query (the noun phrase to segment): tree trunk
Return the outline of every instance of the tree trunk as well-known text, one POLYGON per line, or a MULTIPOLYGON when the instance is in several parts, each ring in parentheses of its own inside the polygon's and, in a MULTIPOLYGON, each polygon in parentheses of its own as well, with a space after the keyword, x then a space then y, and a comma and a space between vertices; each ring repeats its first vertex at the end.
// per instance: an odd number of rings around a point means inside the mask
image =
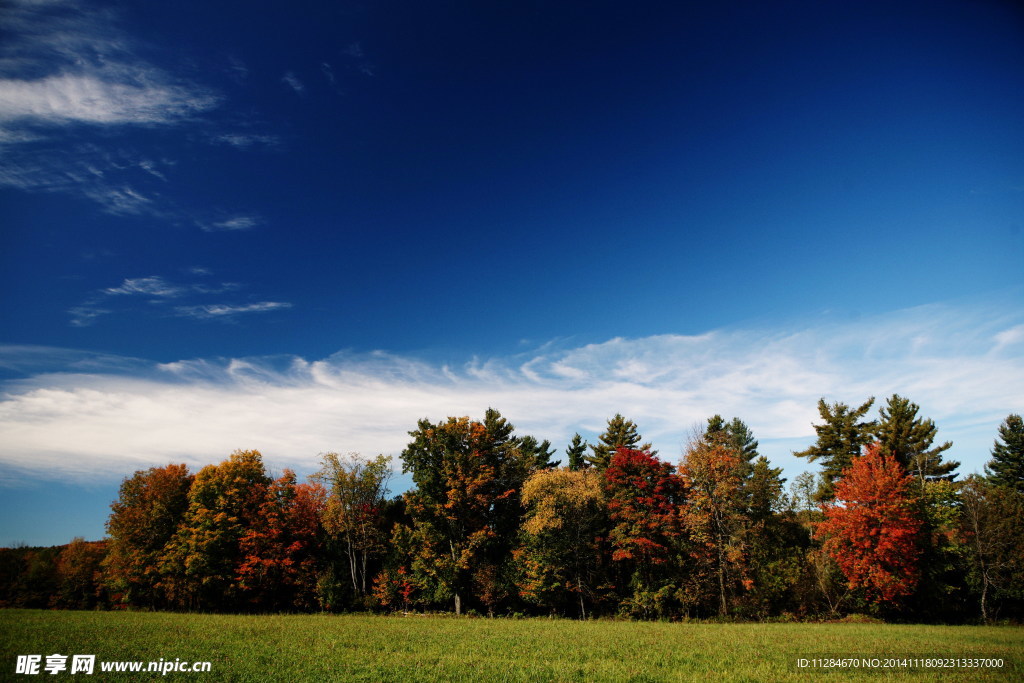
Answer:
POLYGON ((983 567, 982 576, 981 610, 984 623, 988 623, 987 604, 987 595, 989 584, 987 569, 986 571, 983 567))
POLYGON ((454 599, 455 612, 457 616, 461 615, 461 596, 456 592, 454 599))
POLYGON ((723 617, 727 615, 727 606, 725 580, 725 567, 723 547, 724 541, 723 536, 720 532, 718 535, 718 576, 720 592, 720 598, 719 615, 723 617))
POLYGON ((720 557, 719 564, 718 574, 720 593, 720 598, 719 615, 724 617, 727 613, 727 606, 724 576, 724 568, 720 557))
POLYGON ((354 593, 358 594, 359 590, 357 573, 358 575, 356 560, 351 543, 349 543, 348 546, 347 554, 349 562, 350 574, 354 593))

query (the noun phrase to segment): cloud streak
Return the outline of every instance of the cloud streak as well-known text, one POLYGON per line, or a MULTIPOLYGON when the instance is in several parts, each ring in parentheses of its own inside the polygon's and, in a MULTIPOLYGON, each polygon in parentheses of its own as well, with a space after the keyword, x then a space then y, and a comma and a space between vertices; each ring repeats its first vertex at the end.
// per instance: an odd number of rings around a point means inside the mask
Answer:
POLYGON ((188 88, 166 84, 160 72, 104 68, 91 73, 77 74, 63 73, 32 81, 0 78, 0 123, 26 121, 37 124, 59 125, 71 122, 98 124, 158 124, 171 122, 211 108, 218 101, 214 96, 188 88))
MULTIPOLYGON (((58 192, 95 202, 107 214, 191 221, 204 230, 214 222, 190 216, 162 194, 174 184, 165 169, 175 163, 137 150, 147 137, 138 135, 139 130, 210 127, 201 119, 223 104, 223 95, 208 86, 177 75, 139 56, 146 50, 119 28, 116 13, 72 0, 44 2, 14 0, 0 5, 0 23, 6 31, 0 46, 0 185, 30 192, 58 192), (128 130, 134 131, 131 144, 124 143, 128 130), (80 144, 90 138, 94 144, 80 144)), ((205 138, 240 149, 277 144, 275 136, 235 134, 229 131, 205 138)))
POLYGON ((240 215, 221 221, 203 225, 202 229, 207 232, 230 231, 242 231, 251 229, 260 224, 260 219, 253 215, 240 215))
POLYGON ((289 71, 282 78, 282 82, 291 88, 297 94, 303 94, 305 90, 305 86, 295 75, 295 74, 289 71))
MULTIPOLYGON (((985 461, 997 426, 1008 413, 1022 410, 1020 388, 1024 383, 1024 349, 1016 331, 1023 315, 934 306, 854 322, 813 324, 794 332, 774 330, 719 330, 696 336, 666 335, 571 347, 555 342, 526 355, 472 360, 455 367, 385 353, 339 354, 315 361, 291 356, 239 359, 200 359, 161 364, 107 356, 91 361, 88 354, 51 350, 59 366, 41 371, 42 352, 23 347, 3 349, 2 364, 23 378, 8 382, 0 408, 0 464, 18 476, 121 477, 137 468, 184 460, 194 465, 218 461, 237 448, 260 448, 274 467, 314 468, 318 454, 328 450, 399 454, 418 418, 442 419, 449 415, 480 416, 489 405, 498 408, 523 432, 550 439, 561 449, 576 430, 592 440, 615 411, 631 417, 666 459, 677 459, 689 428, 716 412, 745 419, 761 442, 761 450, 791 476, 807 467, 789 453, 812 442, 818 397, 851 403, 898 393, 912 399, 940 426, 939 439, 955 441, 949 457, 963 461, 963 472, 977 471, 985 461)), ((211 307, 204 312, 212 317, 243 312, 211 307)), ((254 312, 275 303, 250 304, 254 312)))
POLYGON ((47 128, 75 123, 98 125, 155 125, 172 123, 217 106, 220 98, 209 89, 174 78, 163 70, 138 58, 129 39, 117 29, 114 15, 72 1, 45 3, 11 0, 0 13, 8 34, 0 53, 0 74, 18 73, 18 77, 0 76, 0 127, 16 131, 26 126, 47 128))
POLYGON ((265 312, 290 308, 292 304, 285 302, 259 302, 250 304, 236 305, 219 304, 179 307, 175 308, 179 315, 204 319, 225 319, 243 314, 265 312))
MULTIPOLYGON (((120 285, 100 290, 79 305, 72 308, 68 311, 71 316, 70 324, 75 327, 85 327, 93 325, 99 318, 123 309, 119 301, 143 298, 147 304, 166 315, 199 319, 217 319, 230 322, 240 315, 291 308, 292 304, 286 302, 216 303, 183 304, 168 308, 172 300, 220 295, 241 289, 241 284, 228 282, 212 285, 200 283, 175 284, 159 276, 152 276, 125 279, 120 285)), ((209 273, 200 269, 195 275, 205 275, 209 273)))

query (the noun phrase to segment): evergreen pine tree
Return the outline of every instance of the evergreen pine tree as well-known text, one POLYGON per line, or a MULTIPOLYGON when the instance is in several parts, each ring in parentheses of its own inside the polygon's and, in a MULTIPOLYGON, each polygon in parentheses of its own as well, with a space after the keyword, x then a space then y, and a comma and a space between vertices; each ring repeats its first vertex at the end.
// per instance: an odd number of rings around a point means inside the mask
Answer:
POLYGON ((754 459, 758 457, 758 443, 747 425, 736 416, 731 421, 727 422, 717 414, 708 419, 708 423, 703 437, 709 444, 720 443, 734 449, 740 457, 744 472, 744 477, 749 476, 752 471, 754 459))
POLYGON ((860 455, 862 447, 872 441, 876 423, 872 421, 860 421, 872 406, 874 398, 872 397, 859 407, 852 409, 844 403, 827 404, 823 398, 818 401, 818 410, 824 424, 814 426, 817 436, 817 442, 803 451, 793 453, 799 457, 806 457, 811 463, 821 459, 823 463, 822 477, 823 483, 817 495, 820 500, 829 500, 834 497, 833 483, 852 463, 854 458, 860 455))
POLYGON ((892 456, 922 485, 925 481, 952 480, 957 475, 953 472, 960 464, 955 461, 943 462, 941 454, 952 446, 950 442, 931 448, 938 429, 931 419, 923 419, 918 416, 919 406, 895 393, 880 410, 880 419, 876 425, 874 433, 884 451, 892 456))
POLYGON ((570 470, 575 471, 587 468, 587 463, 585 457, 588 445, 577 432, 566 450, 568 458, 568 466, 570 470))
POLYGON ((781 476, 783 468, 771 468, 768 459, 760 455, 751 466, 751 473, 749 477, 744 483, 742 491, 747 504, 747 513, 752 522, 762 522, 770 519, 782 502, 784 495, 784 484, 787 480, 781 476))
POLYGON ((586 457, 587 462, 602 471, 607 468, 616 450, 623 448, 647 452, 651 455, 657 454, 651 450, 651 444, 647 443, 637 446, 641 440, 636 424, 617 413, 614 417, 607 421, 607 430, 599 436, 599 445, 590 445, 593 455, 586 457))
POLYGON ((999 438, 995 441, 992 451, 992 460, 986 465, 986 473, 994 484, 1024 493, 1024 421, 1019 414, 1010 414, 999 427, 999 438))
POLYGON ((548 440, 538 443, 535 437, 527 435, 518 439, 519 444, 519 449, 525 461, 529 465, 531 470, 552 469, 559 465, 560 461, 551 462, 551 458, 555 453, 548 440))

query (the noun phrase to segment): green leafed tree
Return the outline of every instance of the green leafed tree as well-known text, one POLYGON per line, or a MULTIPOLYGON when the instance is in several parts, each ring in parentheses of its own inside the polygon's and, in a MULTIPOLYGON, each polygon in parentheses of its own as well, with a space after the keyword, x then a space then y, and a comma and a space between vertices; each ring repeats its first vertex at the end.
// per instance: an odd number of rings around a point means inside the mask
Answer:
POLYGON ((568 466, 570 470, 577 471, 587 467, 586 456, 588 445, 577 432, 565 451, 568 458, 568 466))
POLYGON ((390 457, 381 455, 371 460, 356 454, 341 456, 335 453, 327 453, 322 456, 322 468, 313 476, 328 489, 327 503, 322 512, 322 519, 325 530, 333 545, 341 550, 353 594, 360 599, 368 595, 371 588, 371 561, 384 552, 387 535, 382 514, 388 492, 387 484, 391 474, 390 457))
POLYGON ((552 448, 550 443, 547 439, 539 443, 536 438, 529 435, 518 438, 518 446, 523 459, 529 462, 530 469, 551 469, 557 467, 561 461, 552 461, 551 459, 555 452, 552 448))
POLYGON ((959 463, 955 461, 943 462, 942 453, 953 445, 948 442, 932 447, 938 429, 932 420, 918 417, 919 406, 894 393, 880 410, 880 418, 875 428, 875 435, 882 449, 896 459, 921 486, 927 481, 953 480, 959 463))
POLYGON ((843 403, 828 404, 823 398, 818 401, 818 410, 823 423, 814 427, 817 437, 817 442, 805 450, 793 453, 799 457, 805 457, 811 462, 821 461, 822 465, 823 484, 818 493, 819 500, 830 500, 834 495, 833 484, 861 453, 862 448, 873 441, 876 422, 863 419, 873 404, 874 398, 869 399, 857 408, 852 409, 843 403))
POLYGON ((995 441, 992 451, 992 460, 986 465, 986 473, 993 484, 1018 491, 1024 494, 1024 421, 1019 414, 1010 414, 999 427, 999 438, 995 441))
POLYGON ((967 551, 968 579, 978 596, 981 617, 986 621, 995 616, 1001 603, 1016 601, 1018 608, 1024 595, 1024 492, 995 484, 990 480, 972 475, 965 481, 961 495, 963 512, 961 517, 967 551))
POLYGON ((586 457, 587 462, 591 465, 602 471, 607 468, 613 456, 618 449, 637 450, 646 452, 653 456, 658 453, 651 451, 651 443, 640 444, 642 439, 634 422, 617 413, 616 415, 607 421, 607 428, 598 438, 598 443, 589 445, 593 455, 586 457))

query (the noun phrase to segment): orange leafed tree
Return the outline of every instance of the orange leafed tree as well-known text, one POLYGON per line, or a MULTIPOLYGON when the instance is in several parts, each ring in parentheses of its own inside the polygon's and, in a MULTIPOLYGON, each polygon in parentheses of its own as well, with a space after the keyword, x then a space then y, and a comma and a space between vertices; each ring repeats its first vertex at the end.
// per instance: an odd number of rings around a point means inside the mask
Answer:
MULTIPOLYGON (((741 456, 740 451, 720 437, 696 440, 689 447, 679 468, 681 477, 687 489, 687 502, 681 509, 681 518, 692 542, 691 554, 696 576, 716 577, 719 615, 724 616, 728 611, 728 595, 736 582, 749 588, 746 567, 746 549, 743 542, 744 515, 745 507, 742 497, 743 473, 746 462, 741 456)), ((707 581, 697 581, 709 587, 707 581)))
POLYGON ((274 610, 311 609, 316 605, 315 593, 318 565, 317 557, 322 552, 320 516, 325 505, 326 491, 318 484, 297 484, 294 472, 285 469, 283 476, 269 484, 257 518, 239 540, 239 562, 236 573, 236 579, 242 597, 252 606, 274 610))
POLYGON ((920 552, 918 537, 922 524, 915 507, 911 489, 912 481, 901 464, 882 451, 878 443, 868 445, 864 454, 856 458, 835 486, 835 502, 821 506, 826 519, 818 525, 817 535, 824 539, 824 548, 840 567, 851 589, 862 589, 866 599, 877 606, 893 602, 914 592, 919 577, 918 562, 920 552))
POLYGON ((104 561, 106 583, 115 604, 152 608, 164 608, 172 606, 167 594, 167 585, 173 578, 162 566, 170 546, 178 533, 189 504, 189 493, 194 477, 189 472, 185 464, 171 465, 136 472, 122 483, 118 500, 111 504, 111 515, 106 525, 110 538, 107 557, 104 561))

